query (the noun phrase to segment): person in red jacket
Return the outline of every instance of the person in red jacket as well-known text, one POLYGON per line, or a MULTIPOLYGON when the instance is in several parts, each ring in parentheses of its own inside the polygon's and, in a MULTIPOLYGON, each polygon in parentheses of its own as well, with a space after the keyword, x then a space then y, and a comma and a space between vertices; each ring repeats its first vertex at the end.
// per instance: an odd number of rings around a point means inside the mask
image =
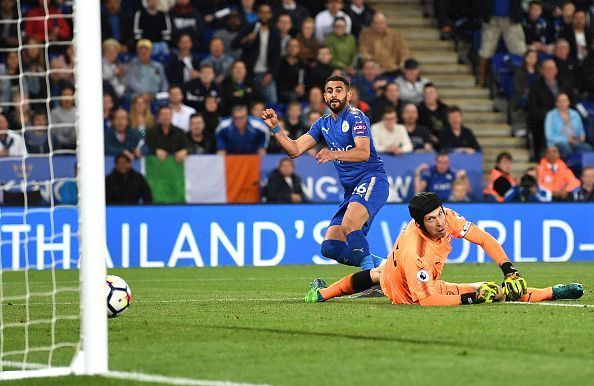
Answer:
POLYGON ((38 6, 34 7, 27 12, 25 16, 25 29, 27 37, 34 37, 42 42, 64 41, 72 39, 72 30, 69 24, 63 16, 59 8, 53 5, 51 0, 38 0, 38 6), (47 30, 45 26, 45 17, 47 17, 47 30))

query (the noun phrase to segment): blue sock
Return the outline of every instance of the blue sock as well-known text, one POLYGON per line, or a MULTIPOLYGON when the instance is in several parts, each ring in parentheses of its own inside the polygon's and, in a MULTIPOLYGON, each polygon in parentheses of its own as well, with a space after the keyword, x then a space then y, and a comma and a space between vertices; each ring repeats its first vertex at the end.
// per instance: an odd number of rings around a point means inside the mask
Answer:
POLYGON ((365 270, 374 268, 373 258, 371 256, 369 252, 369 245, 364 234, 362 230, 357 230, 350 233, 346 236, 347 242, 352 251, 352 254, 354 262, 358 262, 358 266, 365 270))
POLYGON ((336 240, 324 240, 321 245, 321 254, 325 257, 336 261, 341 264, 358 267, 360 266, 359 261, 353 259, 353 255, 351 247, 346 243, 342 241, 336 240))

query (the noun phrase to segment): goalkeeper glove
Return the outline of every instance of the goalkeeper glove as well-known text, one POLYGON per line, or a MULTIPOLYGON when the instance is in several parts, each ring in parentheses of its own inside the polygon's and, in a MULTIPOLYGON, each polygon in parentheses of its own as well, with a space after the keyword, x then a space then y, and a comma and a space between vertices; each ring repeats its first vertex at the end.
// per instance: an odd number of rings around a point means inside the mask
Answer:
POLYGON ((507 262, 501 265, 502 272, 504 272, 505 278, 502 285, 503 290, 506 296, 506 301, 518 301, 521 297, 527 293, 527 285, 526 281, 513 266, 510 262, 507 262))
POLYGON ((481 285, 476 291, 476 303, 491 303, 499 292, 499 287, 493 282, 488 282, 481 285))

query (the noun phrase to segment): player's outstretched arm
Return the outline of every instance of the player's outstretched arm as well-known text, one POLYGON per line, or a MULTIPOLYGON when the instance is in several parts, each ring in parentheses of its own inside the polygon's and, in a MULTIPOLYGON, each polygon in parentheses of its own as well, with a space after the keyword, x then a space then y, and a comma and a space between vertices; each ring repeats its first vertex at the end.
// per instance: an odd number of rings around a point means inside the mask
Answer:
POLYGON ((265 109, 263 112, 261 117, 269 128, 280 146, 282 147, 289 157, 296 158, 313 147, 317 143, 311 135, 305 134, 295 140, 288 137, 283 133, 278 123, 278 118, 275 111, 272 109, 265 109))
POLYGON ((478 245, 498 264, 504 275, 504 280, 503 285, 507 300, 515 301, 519 299, 527 293, 527 285, 526 281, 519 273, 511 263, 502 247, 493 236, 476 226, 472 226, 464 238, 473 243, 478 245))

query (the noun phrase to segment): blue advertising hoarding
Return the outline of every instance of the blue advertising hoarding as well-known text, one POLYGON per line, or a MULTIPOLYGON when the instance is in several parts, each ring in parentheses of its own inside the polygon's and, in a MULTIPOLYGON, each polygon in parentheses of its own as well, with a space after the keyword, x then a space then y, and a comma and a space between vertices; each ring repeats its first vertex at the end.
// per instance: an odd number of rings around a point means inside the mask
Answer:
MULTIPOLYGON (((323 239, 324 231, 337 206, 327 204, 304 204, 300 205, 236 205, 108 207, 107 212, 107 236, 110 267, 246 266, 270 266, 284 264, 330 264, 335 263, 320 256, 319 246, 323 239)), ((492 234, 503 246, 510 259, 515 262, 545 262, 594 261, 594 204, 457 204, 450 207, 492 234)), ((0 254, 3 269, 17 269, 25 267, 25 260, 32 267, 39 269, 48 268, 53 264, 61 268, 74 268, 78 265, 77 214, 75 208, 32 208, 25 217, 21 208, 0 208, 0 254)), ((409 219, 406 204, 389 204, 380 211, 368 235, 372 253, 386 256, 398 234, 409 219)), ((454 240, 452 252, 448 261, 452 263, 484 262, 489 260, 479 247, 464 240, 454 240)))

